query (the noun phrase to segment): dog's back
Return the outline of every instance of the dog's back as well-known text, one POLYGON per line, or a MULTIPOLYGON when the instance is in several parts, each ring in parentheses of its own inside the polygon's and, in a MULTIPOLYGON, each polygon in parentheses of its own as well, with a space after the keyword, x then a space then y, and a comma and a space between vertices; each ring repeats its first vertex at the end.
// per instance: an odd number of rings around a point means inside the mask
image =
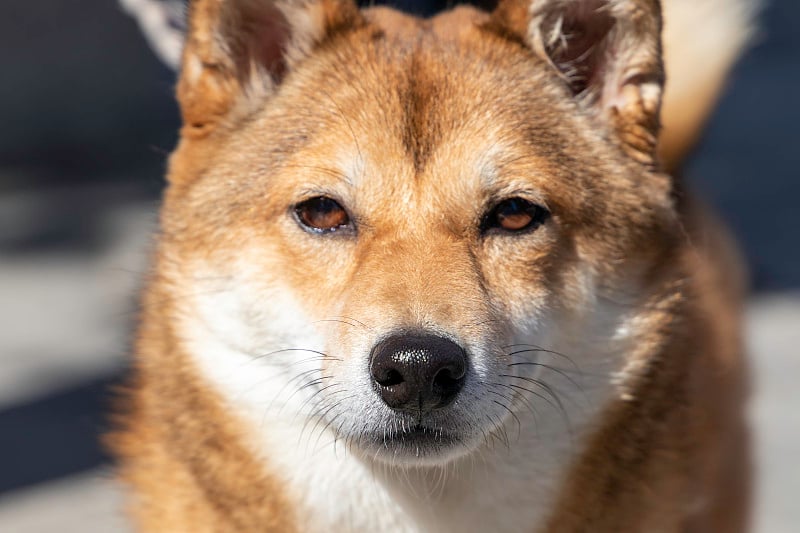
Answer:
POLYGON ((110 439, 122 462, 121 473, 134 489, 134 513, 147 531, 614 531, 742 531, 747 517, 747 441, 741 418, 745 386, 739 334, 740 278, 725 234, 662 168, 677 168, 711 108, 726 72, 748 35, 748 3, 668 0, 665 7, 667 65, 689 65, 704 57, 700 70, 669 69, 663 134, 659 145, 662 71, 659 4, 654 0, 503 0, 491 14, 464 6, 424 22, 381 7, 359 12, 349 0, 198 0, 192 4, 178 95, 184 118, 180 144, 171 158, 158 252, 144 302, 133 378, 121 410, 122 429, 110 439))

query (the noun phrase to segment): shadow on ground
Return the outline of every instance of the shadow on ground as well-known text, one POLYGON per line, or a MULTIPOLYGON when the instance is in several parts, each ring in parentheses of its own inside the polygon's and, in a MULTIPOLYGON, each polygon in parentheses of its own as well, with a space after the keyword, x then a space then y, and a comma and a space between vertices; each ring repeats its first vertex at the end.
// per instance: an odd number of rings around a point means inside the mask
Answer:
POLYGON ((0 411, 0 426, 3 430, 3 435, 0 439, 0 456, 3 460, 2 475, 0 479, 0 493, 84 471, 108 462, 110 458, 101 445, 98 437, 108 429, 110 405, 114 389, 122 383, 123 373, 119 372, 100 377, 51 394, 31 402, 5 409, 0 411))

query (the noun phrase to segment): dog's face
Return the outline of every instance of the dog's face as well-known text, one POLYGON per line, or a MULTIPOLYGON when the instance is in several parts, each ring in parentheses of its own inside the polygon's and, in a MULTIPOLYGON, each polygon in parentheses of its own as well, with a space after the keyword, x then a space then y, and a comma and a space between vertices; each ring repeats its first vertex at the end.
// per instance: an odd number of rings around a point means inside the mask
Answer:
POLYGON ((189 351, 218 346, 207 358, 239 357, 246 362, 240 394, 257 396, 265 412, 303 419, 310 437, 328 429, 360 453, 388 462, 436 464, 479 449, 515 425, 535 423, 535 415, 559 418, 564 403, 581 394, 582 373, 601 375, 606 382, 633 362, 618 355, 621 346, 643 341, 634 327, 650 297, 659 290, 675 231, 667 183, 631 154, 578 96, 549 60, 497 28, 497 19, 466 9, 423 23, 383 10, 367 12, 353 28, 343 28, 302 59, 280 67, 281 83, 263 95, 250 94, 251 108, 210 133, 186 138, 172 161, 172 185, 165 210, 162 253, 189 351))

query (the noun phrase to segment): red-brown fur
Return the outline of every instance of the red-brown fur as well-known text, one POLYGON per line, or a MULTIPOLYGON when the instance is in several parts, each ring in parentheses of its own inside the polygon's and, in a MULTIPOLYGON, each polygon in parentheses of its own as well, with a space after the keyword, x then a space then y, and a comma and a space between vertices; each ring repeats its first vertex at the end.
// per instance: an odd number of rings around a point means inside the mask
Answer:
MULTIPOLYGON (((546 524, 530 524, 530 530, 554 532, 690 531, 743 532, 747 519, 747 447, 741 412, 746 391, 739 330, 740 283, 724 233, 687 195, 680 183, 660 172, 656 153, 659 102, 637 92, 624 106, 609 109, 573 101, 550 62, 527 43, 528 3, 506 1, 491 15, 463 7, 424 22, 383 8, 360 13, 346 0, 311 2, 320 34, 290 48, 264 87, 251 87, 251 63, 224 55, 211 32, 224 7, 220 1, 195 1, 178 95, 184 116, 180 145, 172 156, 154 267, 143 302, 142 322, 135 350, 135 372, 120 414, 122 428, 109 439, 121 462, 121 477, 133 487, 133 515, 145 531, 292 531, 298 527, 297 506, 257 449, 252 428, 233 412, 196 367, 178 328, 192 290, 191 265, 201 260, 222 272, 239 257, 242 242, 259 250, 260 290, 280 282, 299 296, 311 318, 325 319, 336 308, 346 315, 392 324, 460 324, 482 338, 504 337, 509 318, 523 314, 532 299, 541 299, 565 317, 581 316, 584 299, 579 287, 587 269, 599 280, 601 295, 636 310, 645 327, 627 357, 631 367, 619 397, 604 409, 582 451, 571 465, 546 524), (359 179, 358 206, 371 217, 358 245, 349 241, 332 246, 298 238, 285 214, 299 183, 339 186, 328 170, 343 148, 352 144, 369 163, 370 180, 359 179), (502 156, 496 173, 509 181, 504 190, 534 183, 556 221, 539 229, 525 248, 500 240, 478 245, 476 205, 487 201, 479 182, 464 179, 466 165, 486 148, 486 132, 500 132, 502 156), (396 197, 412 198, 401 213, 396 197)), ((662 80, 656 2, 640 0, 631 39, 642 38, 641 79, 662 80)), ((350 346, 351 328, 332 326, 338 344, 350 346)), ((255 56, 273 58, 274 51, 258 49, 255 56)), ((336 362, 328 362, 326 372, 337 373, 336 362)), ((251 47, 243 33, 238 48, 251 47)))

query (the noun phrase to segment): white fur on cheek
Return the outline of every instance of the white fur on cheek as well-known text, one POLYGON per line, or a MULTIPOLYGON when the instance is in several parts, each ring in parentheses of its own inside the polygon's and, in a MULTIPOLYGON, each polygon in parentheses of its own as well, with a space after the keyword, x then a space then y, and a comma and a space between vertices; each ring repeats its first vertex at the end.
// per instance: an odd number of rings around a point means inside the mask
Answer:
POLYGON ((230 272, 221 275, 200 264, 194 269, 192 286, 183 300, 185 307, 180 310, 180 333, 184 343, 203 375, 234 410, 253 430, 255 454, 264 458, 266 466, 288 483, 286 490, 291 500, 303 507, 297 513, 304 531, 358 530, 413 531, 397 506, 374 480, 369 468, 339 448, 327 446, 331 434, 316 426, 311 418, 314 398, 324 386, 324 382, 305 387, 320 377, 324 342, 311 317, 306 316, 287 289, 274 286, 267 290, 255 291, 253 281, 260 273, 250 272, 247 262, 243 261, 230 272), (336 500, 336 494, 346 494, 346 501, 336 500), (359 507, 350 508, 348 502, 359 507))
MULTIPOLYGON (((586 313, 568 318, 550 317, 544 308, 535 324, 517 324, 516 342, 534 344, 565 354, 570 360, 543 351, 531 359, 565 371, 521 366, 507 372, 545 381, 559 394, 562 407, 541 400, 547 394, 524 381, 507 381, 541 393, 527 397, 536 414, 522 402, 512 404, 519 426, 509 414, 503 422, 508 439, 491 438, 475 452, 438 466, 396 468, 370 461, 350 452, 324 420, 314 415, 316 407, 338 389, 323 390, 321 353, 338 342, 325 336, 326 328, 303 310, 302 305, 284 283, 266 283, 256 259, 226 266, 226 273, 215 272, 204 265, 196 265, 180 311, 180 335, 203 375, 252 429, 253 451, 278 478, 286 481, 286 495, 300 507, 297 511, 302 531, 519 531, 544 522, 573 459, 581 450, 588 431, 616 391, 612 376, 624 367, 623 346, 628 339, 624 310, 604 301, 586 297, 586 313)), ((364 421, 370 419, 369 402, 375 402, 363 360, 356 354, 334 354, 344 361, 331 366, 331 377, 350 397, 341 416, 364 421)), ((480 383, 503 380, 488 350, 475 363, 480 370, 480 383)), ((496 406, 487 390, 477 389, 471 392, 481 409, 496 406)), ((369 353, 367 344, 355 350, 369 353)), ((589 283, 584 289, 593 294, 589 283)))

